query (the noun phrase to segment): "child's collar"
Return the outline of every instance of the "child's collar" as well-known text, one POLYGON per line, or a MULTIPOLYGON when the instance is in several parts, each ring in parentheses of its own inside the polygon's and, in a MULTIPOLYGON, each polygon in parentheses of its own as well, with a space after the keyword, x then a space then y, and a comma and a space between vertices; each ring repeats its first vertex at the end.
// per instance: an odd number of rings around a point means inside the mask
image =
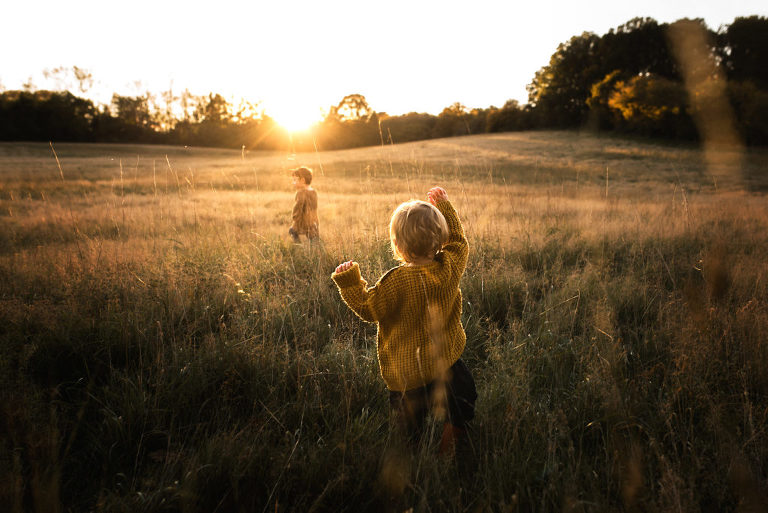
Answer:
POLYGON ((416 262, 407 262, 406 261, 405 266, 410 267, 420 267, 428 265, 434 262, 434 257, 433 259, 423 260, 416 262))

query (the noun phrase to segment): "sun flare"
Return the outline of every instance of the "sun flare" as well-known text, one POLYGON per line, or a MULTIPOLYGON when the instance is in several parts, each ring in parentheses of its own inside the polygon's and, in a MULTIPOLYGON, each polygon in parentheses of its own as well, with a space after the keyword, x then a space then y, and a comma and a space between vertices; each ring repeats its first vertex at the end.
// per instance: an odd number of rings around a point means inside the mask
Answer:
POLYGON ((265 102, 265 113, 277 122, 281 126, 290 132, 299 132, 308 130, 313 125, 322 120, 322 109, 297 102, 274 102, 265 102))

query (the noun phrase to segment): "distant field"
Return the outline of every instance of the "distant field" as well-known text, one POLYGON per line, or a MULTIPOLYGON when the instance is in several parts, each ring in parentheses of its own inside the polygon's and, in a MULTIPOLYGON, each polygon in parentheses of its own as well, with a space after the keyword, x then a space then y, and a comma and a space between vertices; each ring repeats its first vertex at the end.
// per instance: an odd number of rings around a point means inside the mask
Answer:
POLYGON ((528 132, 464 137, 323 153, 248 153, 218 149, 102 144, 0 143, 0 504, 12 504, 10 511, 360 511, 371 508, 422 511, 700 511, 760 507, 768 496, 768 276, 768 153, 764 150, 702 150, 568 132, 528 132), (468 362, 477 379, 480 398, 473 433, 478 468, 463 481, 449 462, 434 457, 435 440, 427 440, 414 457, 394 463, 388 457, 387 399, 376 361, 375 328, 356 319, 341 303, 329 277, 337 262, 356 258, 369 282, 394 265, 388 249, 388 218, 399 202, 423 196, 432 185, 444 186, 463 220, 472 250, 462 285, 468 362), (288 170, 303 164, 315 169, 323 247, 293 246, 286 237, 293 198, 288 170))

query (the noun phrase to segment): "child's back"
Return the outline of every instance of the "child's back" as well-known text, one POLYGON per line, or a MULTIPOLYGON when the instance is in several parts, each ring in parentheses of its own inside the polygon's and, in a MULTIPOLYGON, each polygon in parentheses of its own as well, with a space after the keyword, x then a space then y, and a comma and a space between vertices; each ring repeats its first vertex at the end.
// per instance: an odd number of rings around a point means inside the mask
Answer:
POLYGON ((460 358, 466 344, 466 336, 460 321, 462 304, 459 282, 467 262, 468 246, 461 223, 444 190, 436 187, 427 195, 432 205, 422 202, 406 202, 394 212, 390 226, 390 236, 395 254, 404 263, 383 275, 370 289, 361 277, 358 264, 351 261, 339 265, 332 277, 336 283, 346 304, 363 320, 378 323, 377 350, 381 373, 390 392, 390 405, 399 423, 415 438, 420 437, 427 411, 439 409, 449 412, 443 436, 451 443, 458 437, 466 439, 465 424, 474 417, 474 404, 477 396, 472 375, 460 358))
POLYGON ((295 202, 292 213, 292 223, 291 227, 294 232, 299 235, 305 235, 312 240, 319 235, 318 200, 317 192, 312 188, 297 190, 295 197, 295 202))
POLYGON ((295 242, 299 242, 300 235, 304 235, 311 240, 319 238, 318 201, 317 193, 310 185, 312 181, 313 174, 310 168, 303 167, 292 170, 293 184, 296 191, 294 206, 292 212, 292 223, 289 229, 289 233, 293 238, 295 242))
POLYGON ((464 349, 466 337, 460 321, 462 306, 462 299, 459 283, 467 261, 468 247, 461 224, 453 207, 446 199, 435 204, 447 223, 448 237, 440 252, 427 262, 420 264, 405 263, 389 271, 370 289, 360 275, 359 267, 356 263, 349 270, 333 275, 344 300, 353 311, 364 320, 378 323, 377 349, 382 376, 390 390, 402 391, 422 386, 436 378, 459 358, 464 349))

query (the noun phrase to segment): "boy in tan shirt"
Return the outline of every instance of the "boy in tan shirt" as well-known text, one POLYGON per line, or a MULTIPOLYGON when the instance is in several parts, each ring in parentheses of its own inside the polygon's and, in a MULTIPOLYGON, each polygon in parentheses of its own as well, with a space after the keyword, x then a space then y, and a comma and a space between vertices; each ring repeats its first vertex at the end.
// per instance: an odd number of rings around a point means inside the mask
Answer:
POLYGON ((311 242, 319 238, 318 203, 317 192, 310 186, 313 176, 312 170, 306 167, 301 167, 291 171, 293 187, 296 189, 295 202, 292 212, 292 222, 289 232, 295 243, 300 243, 300 235, 305 235, 311 242))
POLYGON ((396 423, 413 442, 421 438, 427 414, 431 412, 446 414, 440 448, 441 452, 452 451, 456 443, 467 444, 466 424, 474 417, 476 390, 472 374, 460 358, 465 346, 466 336, 461 323, 462 298, 459 283, 467 262, 468 246, 461 223, 443 188, 435 187, 428 192, 429 203, 415 200, 401 204, 394 212, 390 224, 390 236, 393 252, 403 264, 385 273, 372 288, 361 277, 359 265, 351 260, 338 266, 332 276, 345 303, 363 320, 378 323, 377 350, 381 374, 390 392, 390 408, 396 423))

